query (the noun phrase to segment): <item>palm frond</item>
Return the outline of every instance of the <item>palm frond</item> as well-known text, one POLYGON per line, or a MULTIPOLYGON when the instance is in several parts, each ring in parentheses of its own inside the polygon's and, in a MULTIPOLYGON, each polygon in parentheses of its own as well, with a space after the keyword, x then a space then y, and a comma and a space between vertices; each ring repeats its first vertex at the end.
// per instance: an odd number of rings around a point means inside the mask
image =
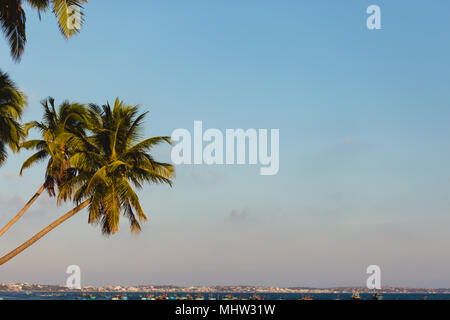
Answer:
POLYGON ((43 150, 41 149, 45 148, 46 144, 45 140, 33 139, 35 140, 29 140, 25 141, 20 144, 20 148, 26 149, 27 150, 34 149, 43 150))
POLYGON ((83 3, 87 3, 87 0, 52 0, 53 4, 53 12, 58 20, 59 29, 64 37, 69 38, 80 31, 80 28, 84 22, 83 3), (72 21, 75 19, 80 19, 77 21, 72 21), (77 14, 80 17, 76 17, 77 14))
POLYGON ((0 20, 1 28, 10 46, 10 50, 13 61, 19 62, 24 51, 26 40, 26 34, 25 30, 26 26, 26 16, 20 1, 14 0, 2 0, 0 3, 0 20))
POLYGON ((24 170, 30 167, 34 164, 41 161, 45 160, 48 156, 48 154, 45 150, 41 150, 31 156, 23 163, 20 171, 20 175, 22 175, 23 171, 24 170))
POLYGON ((45 12, 48 7, 49 7, 50 1, 48 0, 26 0, 26 1, 30 6, 38 11, 39 17, 41 12, 45 12))

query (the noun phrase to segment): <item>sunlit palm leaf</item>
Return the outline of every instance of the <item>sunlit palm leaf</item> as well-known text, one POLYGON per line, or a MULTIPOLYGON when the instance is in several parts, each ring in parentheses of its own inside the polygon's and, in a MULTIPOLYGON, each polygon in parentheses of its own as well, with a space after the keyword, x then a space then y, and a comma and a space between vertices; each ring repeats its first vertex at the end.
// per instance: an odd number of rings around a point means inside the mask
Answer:
POLYGON ((82 4, 88 2, 85 0, 53 0, 53 11, 58 20, 59 28, 62 34, 67 38, 71 37, 71 36, 80 31, 77 24, 81 27, 84 21, 83 14, 82 10, 83 8, 82 4), (80 17, 76 17, 77 13, 75 12, 79 12, 80 17), (72 21, 75 19, 80 19, 77 21, 72 21))
POLYGON ((39 162, 44 160, 49 156, 47 152, 44 150, 42 150, 38 152, 29 157, 22 165, 20 172, 20 175, 22 175, 23 171, 24 170, 39 162))

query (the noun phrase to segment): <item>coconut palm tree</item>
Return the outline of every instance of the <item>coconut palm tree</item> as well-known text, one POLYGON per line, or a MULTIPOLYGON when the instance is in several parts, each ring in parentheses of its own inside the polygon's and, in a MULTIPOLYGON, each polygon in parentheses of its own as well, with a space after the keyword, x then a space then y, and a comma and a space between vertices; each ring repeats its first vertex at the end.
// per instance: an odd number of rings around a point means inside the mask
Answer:
POLYGON ((79 25, 83 22, 81 9, 83 3, 87 3, 87 0, 0 0, 0 22, 2 30, 9 43, 12 57, 15 61, 19 61, 23 53, 27 39, 26 34, 26 15, 23 6, 24 2, 37 11, 39 15, 51 8, 53 12, 58 20, 59 29, 64 36, 68 38, 79 31, 79 29, 71 27, 71 21, 73 12, 71 8, 80 8, 80 16, 79 25))
POLYGON ((84 105, 77 103, 70 103, 66 101, 59 106, 58 110, 55 108, 54 99, 51 97, 41 102, 44 112, 44 114, 42 122, 33 121, 25 124, 25 135, 28 135, 30 129, 35 128, 39 130, 43 139, 38 139, 28 140, 21 143, 20 147, 28 150, 33 149, 38 150, 23 163, 20 173, 21 176, 24 170, 39 162, 49 159, 46 167, 44 183, 20 211, 0 231, 0 237, 27 211, 44 190, 47 190, 50 196, 55 196, 55 186, 61 186, 68 172, 70 166, 69 161, 70 149, 67 144, 71 137, 84 135, 87 113, 84 105))
POLYGON ((101 107, 94 105, 89 106, 89 123, 92 134, 88 137, 79 136, 70 140, 70 147, 74 146, 73 153, 69 159, 74 171, 59 189, 58 201, 73 200, 77 206, 35 235, 23 244, 0 259, 0 265, 5 263, 37 241, 59 225, 83 209, 89 206, 89 223, 101 225, 102 234, 109 235, 118 232, 120 215, 122 214, 129 219, 131 232, 139 232, 141 228, 140 224, 147 219, 135 189, 141 189, 145 183, 168 183, 171 187, 174 176, 174 170, 173 165, 156 161, 150 153, 154 146, 164 142, 170 142, 170 137, 154 137, 139 141, 143 131, 143 121, 146 113, 140 114, 137 106, 129 106, 116 99, 113 108, 108 104, 101 107))
POLYGON ((15 83, 11 80, 7 74, 0 71, 0 167, 6 161, 7 155, 7 151, 6 146, 8 145, 13 152, 18 151, 20 140, 23 135, 23 130, 21 125, 19 122, 26 105, 26 97, 17 87, 15 83))

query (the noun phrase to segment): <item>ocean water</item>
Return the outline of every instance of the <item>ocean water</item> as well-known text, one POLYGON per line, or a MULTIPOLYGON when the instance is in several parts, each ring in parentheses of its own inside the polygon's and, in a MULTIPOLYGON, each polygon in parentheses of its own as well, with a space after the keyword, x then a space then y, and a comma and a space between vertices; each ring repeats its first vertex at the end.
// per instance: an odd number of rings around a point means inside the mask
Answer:
MULTIPOLYGON (((119 296, 122 300, 125 296, 127 300, 142 300, 143 297, 150 296, 156 296, 164 294, 162 293, 128 293, 122 292, 100 293, 96 292, 90 293, 66 292, 61 293, 53 292, 0 292, 0 300, 110 300, 114 297, 119 296)), ((315 293, 309 294, 287 293, 262 293, 257 295, 263 300, 298 300, 304 297, 309 296, 316 300, 352 300, 352 294, 348 293, 339 294, 331 293, 315 293)), ((189 294, 195 298, 201 295, 205 300, 212 299, 222 300, 229 296, 238 299, 250 299, 255 294, 233 293, 201 293, 171 292, 166 294, 171 299, 180 299, 184 298, 189 294)), ((399 293, 385 293, 382 300, 450 300, 450 294, 435 294, 413 293, 397 294, 399 293)), ((361 300, 372 300, 372 295, 361 293, 361 300)))

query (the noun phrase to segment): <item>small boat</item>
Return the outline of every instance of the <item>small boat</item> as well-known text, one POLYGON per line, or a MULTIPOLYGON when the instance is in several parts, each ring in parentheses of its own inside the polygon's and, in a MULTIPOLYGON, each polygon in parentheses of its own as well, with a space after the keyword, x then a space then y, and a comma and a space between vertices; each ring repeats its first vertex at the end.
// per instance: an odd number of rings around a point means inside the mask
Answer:
POLYGON ((374 293, 372 296, 372 300, 383 300, 383 297, 381 293, 374 293))
POLYGON ((313 300, 313 297, 311 295, 307 295, 303 297, 300 299, 304 301, 309 301, 313 300))
POLYGON ((157 297, 156 296, 156 300, 168 300, 167 294, 164 293, 164 294, 157 297))
POLYGON ((361 298, 358 292, 354 292, 352 295, 352 300, 361 300, 361 298))

